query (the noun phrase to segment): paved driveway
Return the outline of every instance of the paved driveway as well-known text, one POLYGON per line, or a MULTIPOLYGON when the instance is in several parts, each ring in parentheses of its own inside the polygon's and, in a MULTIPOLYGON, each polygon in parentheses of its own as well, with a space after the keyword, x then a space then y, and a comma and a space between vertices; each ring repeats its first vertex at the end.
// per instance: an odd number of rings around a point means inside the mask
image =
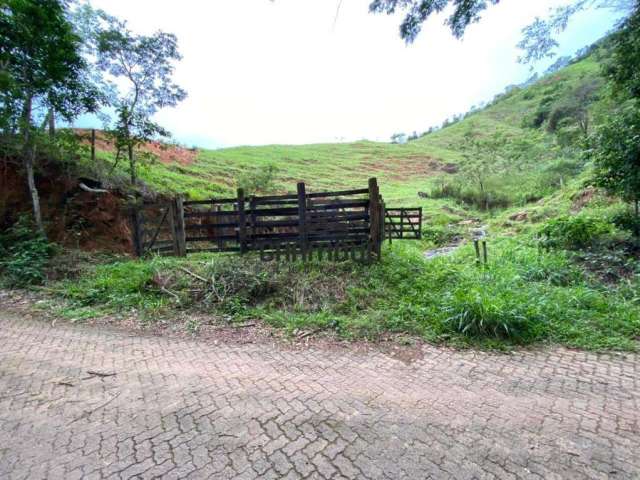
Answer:
POLYGON ((640 478, 640 357, 633 355, 598 355, 558 349, 502 355, 424 347, 424 358, 409 365, 379 353, 362 354, 319 350, 289 351, 266 345, 232 346, 176 339, 138 336, 101 329, 50 324, 0 313, 0 478, 235 478, 412 479, 435 478, 572 478, 640 478))

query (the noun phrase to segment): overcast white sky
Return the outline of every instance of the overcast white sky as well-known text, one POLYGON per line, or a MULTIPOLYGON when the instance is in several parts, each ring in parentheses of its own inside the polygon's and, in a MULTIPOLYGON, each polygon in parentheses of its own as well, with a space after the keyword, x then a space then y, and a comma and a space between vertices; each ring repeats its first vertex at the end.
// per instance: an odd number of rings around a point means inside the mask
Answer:
MULTIPOLYGON (((369 0, 343 0, 336 22, 337 0, 164 0, 92 0, 92 4, 128 21, 134 31, 147 34, 159 29, 176 33, 184 59, 177 66, 175 78, 190 96, 179 107, 160 112, 155 119, 172 131, 177 140, 185 144, 212 148, 225 146, 281 143, 292 144, 343 141, 366 139, 387 141, 394 132, 423 131, 453 114, 466 111, 470 106, 491 98, 510 84, 522 82, 529 76, 528 67, 516 64, 518 52, 515 46, 522 30, 536 15, 544 16, 550 7, 565 4, 567 0, 504 0, 486 11, 481 22, 470 27, 462 41, 454 39, 443 23, 444 17, 430 19, 415 44, 407 45, 399 38, 398 29, 401 17, 368 14, 369 0)), ((561 54, 570 54, 600 37, 613 26, 614 17, 605 11, 598 10, 580 14, 561 37, 561 54)), ((99 126, 98 122, 82 119, 80 126, 99 126)))

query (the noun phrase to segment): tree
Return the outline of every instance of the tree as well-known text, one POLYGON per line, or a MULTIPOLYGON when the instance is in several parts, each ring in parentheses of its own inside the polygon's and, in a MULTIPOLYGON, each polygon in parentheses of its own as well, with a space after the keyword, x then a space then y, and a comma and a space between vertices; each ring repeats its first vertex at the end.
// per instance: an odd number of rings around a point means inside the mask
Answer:
MULTIPOLYGON (((622 27, 612 38, 612 54, 611 61, 604 69, 610 83, 613 97, 622 107, 614 114, 609 116, 607 120, 589 139, 586 157, 594 162, 594 183, 612 193, 635 205, 635 213, 640 227, 640 79, 637 73, 637 67, 640 56, 640 4, 638 4, 634 12, 625 22, 622 27)), ((636 228, 636 235, 640 237, 640 229, 636 228)))
POLYGON ((175 35, 159 31, 150 36, 135 35, 128 29, 126 23, 102 13, 102 18, 107 27, 98 34, 97 43, 98 66, 103 71, 115 77, 125 79, 129 87, 113 102, 117 117, 115 127, 110 132, 115 140, 117 150, 116 163, 120 157, 121 152, 125 151, 128 159, 131 184, 135 185, 137 181, 137 160, 134 153, 136 147, 158 136, 167 137, 169 132, 150 119, 161 108, 175 106, 186 97, 186 92, 171 80, 174 69, 173 62, 181 59, 178 49, 175 35))
POLYGON ((490 178, 503 168, 504 159, 499 153, 506 142, 506 140, 500 132, 496 132, 491 135, 484 137, 474 131, 474 126, 470 125, 468 129, 464 132, 461 144, 462 155, 465 160, 462 173, 462 176, 467 178, 469 182, 475 184, 478 188, 480 193, 481 207, 486 210, 489 210, 490 196, 487 187, 487 183, 490 178))
POLYGON ((586 153, 587 158, 593 161, 595 168, 593 180, 596 185, 605 189, 610 193, 634 204, 636 216, 640 222, 640 109, 637 104, 632 103, 599 128, 596 134, 590 138, 589 143, 591 147, 586 153))
MULTIPOLYGON (((461 38, 469 25, 480 20, 482 12, 491 5, 499 4, 500 0, 373 0, 369 7, 370 12, 392 14, 398 11, 405 11, 406 15, 400 26, 400 35, 408 43, 413 42, 421 31, 423 23, 431 16, 442 12, 451 5, 453 9, 451 14, 444 23, 449 27, 456 38, 461 38)), ((566 29, 571 18, 576 14, 589 8, 598 8, 609 9, 620 12, 626 15, 632 10, 637 0, 574 0, 567 5, 552 10, 547 18, 543 19, 538 17, 529 25, 523 29, 523 38, 517 45, 524 52, 519 58, 520 63, 533 63, 542 59, 555 56, 554 49, 559 45, 555 37, 566 29)))
POLYGON ((523 52, 518 61, 525 64, 535 63, 545 58, 551 58, 556 55, 555 50, 559 45, 556 36, 565 30, 573 16, 582 11, 592 8, 613 10, 627 16, 632 10, 637 0, 575 0, 570 4, 553 9, 545 20, 538 17, 529 25, 524 28, 522 40, 517 45, 523 52))
POLYGON ((35 182, 36 140, 37 133, 33 125, 34 109, 45 107, 52 111, 57 110, 64 118, 71 118, 81 111, 90 111, 97 108, 98 97, 92 89, 81 81, 86 64, 80 54, 80 40, 65 15, 66 4, 58 0, 4 0, 0 10, 0 61, 3 65, 2 86, 0 105, 1 126, 5 135, 19 135, 22 140, 21 154, 31 197, 35 223, 39 231, 44 234, 39 195, 35 182))
POLYGON ((377 0, 373 0, 369 7, 370 12, 377 13, 393 14, 400 10, 407 11, 406 15, 400 27, 400 36, 408 43, 413 42, 421 31, 422 24, 432 15, 442 12, 449 4, 453 4, 453 12, 446 21, 456 39, 462 37, 468 25, 479 20, 481 12, 487 8, 488 4, 497 4, 500 0, 377 0))
POLYGON ((404 133, 399 132, 401 133, 394 133, 391 137, 391 143, 396 144, 403 144, 407 142, 407 135, 404 133))
POLYGON ((553 109, 549 115, 548 128, 549 132, 555 132, 558 128, 563 120, 568 119, 575 121, 579 128, 582 135, 586 137, 589 133, 590 121, 589 107, 594 101, 598 99, 599 93, 602 86, 602 81, 598 78, 593 78, 583 83, 567 95, 567 98, 553 109))
POLYGON ((640 99, 640 76, 638 73, 638 65, 640 65, 640 3, 638 3, 633 13, 623 24, 621 29, 612 36, 612 51, 611 60, 605 67, 605 75, 609 80, 613 88, 613 94, 620 99, 629 98, 640 99))

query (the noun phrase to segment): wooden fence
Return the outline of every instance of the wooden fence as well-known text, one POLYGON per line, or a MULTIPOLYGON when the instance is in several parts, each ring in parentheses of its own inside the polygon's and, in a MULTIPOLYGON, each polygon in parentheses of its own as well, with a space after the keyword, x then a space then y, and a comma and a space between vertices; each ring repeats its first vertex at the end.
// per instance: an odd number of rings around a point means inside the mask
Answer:
MULTIPOLYGON (((390 231, 385 221, 385 206, 379 191, 376 179, 371 178, 367 188, 329 192, 307 192, 305 183, 298 183, 296 194, 245 197, 243 190, 239 189, 236 197, 193 201, 184 201, 179 197, 165 204, 144 205, 132 211, 135 252, 140 256, 150 252, 183 256, 192 252, 259 252, 263 260, 330 259, 334 260, 347 259, 369 260, 379 258, 383 241, 390 231)), ((406 221, 420 231, 421 211, 420 222, 406 221)))

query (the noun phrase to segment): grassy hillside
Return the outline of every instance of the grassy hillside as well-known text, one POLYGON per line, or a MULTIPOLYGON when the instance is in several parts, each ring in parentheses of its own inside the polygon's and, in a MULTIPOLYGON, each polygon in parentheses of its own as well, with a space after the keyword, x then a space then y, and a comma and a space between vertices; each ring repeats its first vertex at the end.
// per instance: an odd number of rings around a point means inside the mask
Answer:
MULTIPOLYGON (((354 143, 293 146, 283 145, 231 148, 216 150, 199 150, 195 160, 187 164, 178 162, 156 163, 144 167, 141 176, 152 190, 164 192, 180 192, 196 199, 232 192, 243 177, 262 172, 270 167, 275 171, 273 188, 279 191, 292 190, 296 182, 303 180, 315 189, 356 186, 365 184, 368 178, 375 175, 379 178, 383 195, 389 199, 414 202, 418 199, 416 193, 435 184, 437 179, 451 175, 443 172, 448 164, 465 165, 462 147, 464 134, 470 130, 480 137, 501 134, 508 140, 496 154, 510 159, 514 170, 526 169, 528 178, 537 170, 543 171, 567 156, 555 135, 547 133, 545 128, 531 128, 525 125, 545 101, 551 108, 585 83, 598 79, 600 68, 594 56, 590 56, 524 89, 516 89, 498 99, 490 106, 468 116, 462 121, 436 132, 402 145, 364 141, 354 143)), ((108 159, 111 155, 104 151, 101 158, 108 159)), ((597 114, 597 102, 590 108, 597 114)), ((512 180, 511 176, 500 180, 512 180)))
MULTIPOLYGON (((242 147, 217 150, 182 151, 174 160, 171 154, 143 167, 140 174, 148 190, 167 194, 180 193, 196 199, 233 194, 238 184, 260 193, 292 191, 301 179, 313 190, 365 186, 368 178, 376 175, 388 205, 424 206, 423 242, 397 242, 384 248, 382 261, 374 265, 338 264, 276 265, 263 263, 251 256, 195 255, 185 259, 164 258, 100 260, 98 266, 73 260, 73 275, 55 274, 64 279, 50 282, 48 290, 64 302, 51 307, 75 321, 107 314, 137 311, 142 324, 181 325, 193 334, 205 323, 259 321, 294 332, 328 331, 343 337, 377 337, 388 332, 416 335, 429 340, 457 344, 480 343, 500 347, 509 343, 556 342, 575 347, 598 349, 637 349, 640 332, 640 267, 638 246, 630 240, 626 206, 583 185, 590 172, 580 156, 582 138, 609 110, 598 59, 607 52, 601 49, 528 87, 514 89, 462 120, 403 145, 369 142, 291 146, 242 147), (474 227, 488 231, 489 265, 476 266, 473 247, 466 241, 474 227), (425 261, 425 250, 461 242, 462 246, 452 254, 425 261), (204 285, 193 278, 216 279, 204 285)), ((107 146, 99 151, 100 164, 83 166, 112 183, 127 183, 123 164, 110 174, 112 154, 107 146)), ((19 251, 5 270, 19 277, 28 256, 19 251)), ((19 245, 14 234, 5 244, 19 245)))

